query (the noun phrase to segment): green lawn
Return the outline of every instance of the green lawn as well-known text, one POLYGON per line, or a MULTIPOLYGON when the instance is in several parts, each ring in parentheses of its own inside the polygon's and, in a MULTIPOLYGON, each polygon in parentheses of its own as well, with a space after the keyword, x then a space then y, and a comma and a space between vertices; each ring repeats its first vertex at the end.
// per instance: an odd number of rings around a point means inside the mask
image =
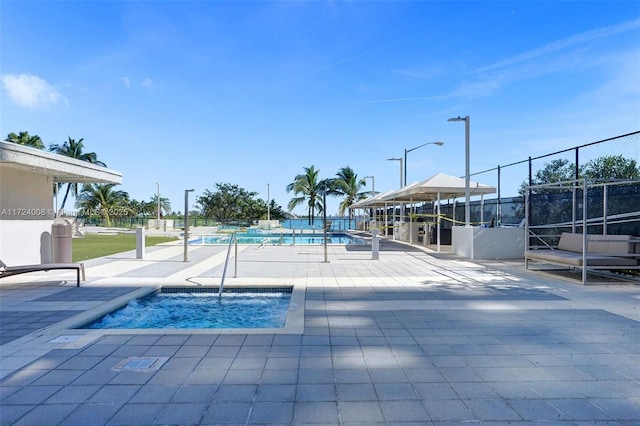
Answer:
MULTIPOLYGON (((136 249, 136 234, 123 234, 111 235, 87 234, 80 238, 74 238, 72 241, 72 261, 79 262, 112 254, 136 249)), ((175 241, 175 237, 145 236, 145 246, 149 247, 158 244, 171 241, 175 241)))

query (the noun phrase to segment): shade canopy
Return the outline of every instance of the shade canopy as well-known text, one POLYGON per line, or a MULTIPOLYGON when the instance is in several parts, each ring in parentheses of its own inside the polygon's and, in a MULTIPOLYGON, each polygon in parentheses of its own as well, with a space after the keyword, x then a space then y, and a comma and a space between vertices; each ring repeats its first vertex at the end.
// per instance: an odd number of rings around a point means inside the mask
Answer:
POLYGON ((383 201, 381 201, 381 197, 391 193, 396 190, 388 190, 390 191, 383 192, 359 201, 353 204, 348 207, 350 209, 368 208, 379 207, 383 207, 386 203, 383 201))
MULTIPOLYGON (((465 195, 465 179, 448 175, 443 173, 439 173, 423 181, 406 186, 390 193, 383 194, 380 201, 385 202, 404 202, 427 201, 432 201, 445 198, 458 198, 465 195)), ((470 195, 492 194, 496 192, 496 188, 491 186, 469 181, 470 195)))

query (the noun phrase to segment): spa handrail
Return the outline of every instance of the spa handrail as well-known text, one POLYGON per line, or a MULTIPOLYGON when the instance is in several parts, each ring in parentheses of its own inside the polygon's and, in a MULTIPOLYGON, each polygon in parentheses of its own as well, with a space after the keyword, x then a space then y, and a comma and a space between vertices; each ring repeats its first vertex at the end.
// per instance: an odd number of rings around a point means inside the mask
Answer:
POLYGON ((231 249, 233 243, 236 238, 236 233, 232 233, 230 238, 227 253, 220 284, 218 298, 220 299, 223 291, 224 283, 226 275, 227 267, 229 260, 231 249))

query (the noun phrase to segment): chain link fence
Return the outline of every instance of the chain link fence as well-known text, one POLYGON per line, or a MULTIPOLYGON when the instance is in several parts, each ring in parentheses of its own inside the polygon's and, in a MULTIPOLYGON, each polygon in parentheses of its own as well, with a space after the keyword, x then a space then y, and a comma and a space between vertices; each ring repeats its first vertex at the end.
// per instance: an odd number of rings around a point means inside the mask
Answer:
MULTIPOLYGON (((621 156, 626 159, 634 160, 640 163, 640 131, 597 141, 533 158, 532 157, 516 162, 471 174, 472 180, 495 186, 497 190, 497 198, 471 201, 470 206, 471 221, 474 225, 499 226, 520 226, 525 218, 524 189, 532 183, 536 172, 544 169, 546 165, 556 160, 566 160, 573 168, 573 174, 576 179, 582 178, 578 172, 581 167, 593 160, 606 156, 621 156), (501 182, 520 182, 522 190, 520 194, 508 194, 505 198, 501 186, 501 182)), ((441 213, 447 218, 442 225, 444 229, 464 223, 464 202, 449 201, 441 205, 441 213)), ((619 208, 620 204, 615 202, 618 196, 622 198, 630 196, 626 192, 630 189, 618 188, 614 191, 620 191, 620 195, 608 194, 612 201, 608 203, 611 208, 619 208)), ((556 194, 547 201, 551 206, 566 203, 571 194, 556 194)), ((433 203, 426 203, 422 206, 417 208, 417 213, 426 214, 433 213, 433 203)), ((640 200, 637 200, 635 206, 627 206, 636 211, 640 211, 640 200)), ((640 234, 640 229, 632 230, 634 234, 640 234)))

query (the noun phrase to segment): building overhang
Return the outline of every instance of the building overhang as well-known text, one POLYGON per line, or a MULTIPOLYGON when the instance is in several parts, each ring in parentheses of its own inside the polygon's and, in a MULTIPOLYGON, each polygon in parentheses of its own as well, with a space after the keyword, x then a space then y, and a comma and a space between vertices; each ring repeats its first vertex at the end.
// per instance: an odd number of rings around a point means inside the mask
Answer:
POLYGON ((35 148, 4 141, 0 141, 0 167, 6 167, 51 176, 54 183, 103 183, 122 184, 122 173, 108 168, 35 148))

